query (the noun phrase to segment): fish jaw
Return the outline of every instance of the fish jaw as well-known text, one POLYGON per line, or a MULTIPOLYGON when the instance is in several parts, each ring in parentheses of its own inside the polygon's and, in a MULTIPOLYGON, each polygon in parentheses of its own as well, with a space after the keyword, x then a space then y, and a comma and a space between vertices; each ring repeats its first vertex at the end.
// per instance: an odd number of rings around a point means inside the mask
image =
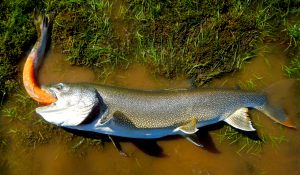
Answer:
POLYGON ((41 116, 47 121, 50 123, 60 126, 74 126, 78 125, 84 121, 88 115, 87 111, 88 112, 90 108, 85 108, 87 109, 80 108, 80 110, 75 106, 66 108, 56 103, 53 103, 50 105, 36 108, 36 112, 41 116))

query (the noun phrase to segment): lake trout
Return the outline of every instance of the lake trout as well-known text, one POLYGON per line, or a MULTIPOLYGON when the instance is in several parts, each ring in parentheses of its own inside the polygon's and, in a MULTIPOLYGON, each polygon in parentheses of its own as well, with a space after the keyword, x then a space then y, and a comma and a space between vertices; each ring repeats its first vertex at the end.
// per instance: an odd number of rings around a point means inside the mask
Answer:
POLYGON ((45 105, 50 104, 56 101, 56 98, 55 98, 50 94, 42 90, 37 82, 36 77, 36 76, 40 62, 44 55, 47 41, 47 36, 49 24, 49 18, 47 17, 38 16, 35 21, 35 23, 39 32, 39 35, 37 40, 26 60, 23 71, 23 83, 26 90, 30 97, 34 99, 36 101, 40 103, 45 105))
POLYGON ((289 127, 294 127, 287 117, 283 109, 271 105, 266 94, 258 92, 251 92, 240 90, 210 89, 165 90, 150 91, 129 89, 103 85, 81 84, 70 84, 60 83, 56 85, 43 87, 43 90, 55 97, 58 100, 50 105, 36 108, 36 112, 47 121, 58 126, 77 130, 88 131, 115 136, 134 138, 150 139, 163 137, 169 135, 179 135, 183 136, 196 145, 201 146, 195 134, 198 130, 201 127, 223 121, 236 128, 245 131, 253 131, 255 130, 248 115, 248 108, 254 108, 262 112, 275 121, 289 127))

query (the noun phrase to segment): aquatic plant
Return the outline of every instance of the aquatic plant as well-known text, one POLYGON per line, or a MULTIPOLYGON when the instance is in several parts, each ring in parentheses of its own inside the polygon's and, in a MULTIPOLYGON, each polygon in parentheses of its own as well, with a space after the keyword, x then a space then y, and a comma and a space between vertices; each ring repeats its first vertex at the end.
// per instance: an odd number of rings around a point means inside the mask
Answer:
POLYGON ((299 42, 300 42, 300 23, 296 23, 296 24, 288 26, 287 31, 288 29, 288 33, 290 37, 290 45, 292 45, 296 47, 297 47, 299 42))
POLYGON ((290 63, 288 66, 285 66, 285 69, 284 69, 288 76, 290 77, 294 77, 298 79, 299 81, 300 77, 300 58, 298 55, 296 59, 295 57, 290 63))
POLYGON ((295 78, 299 80, 300 78, 300 36, 300 25, 299 21, 294 22, 292 21, 290 25, 288 22, 286 31, 287 31, 289 38, 289 56, 291 59, 290 63, 284 68, 285 71, 288 76, 291 77, 295 78))
POLYGON ((270 144, 274 147, 281 143, 286 142, 288 141, 283 132, 282 132, 278 135, 273 135, 263 132, 263 127, 259 125, 256 125, 256 128, 258 128, 258 132, 256 133, 246 133, 231 127, 227 125, 225 125, 216 135, 221 143, 225 142, 229 142, 230 144, 237 145, 237 153, 239 154, 244 152, 245 153, 253 154, 254 155, 258 155, 263 149, 263 145, 266 144, 270 144))

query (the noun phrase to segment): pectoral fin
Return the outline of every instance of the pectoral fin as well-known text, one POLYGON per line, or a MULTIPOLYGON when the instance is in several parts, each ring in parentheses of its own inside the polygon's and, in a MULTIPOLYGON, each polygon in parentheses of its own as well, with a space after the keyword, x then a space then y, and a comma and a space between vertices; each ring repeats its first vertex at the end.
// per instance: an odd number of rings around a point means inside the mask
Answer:
POLYGON ((116 123, 123 125, 131 126, 132 127, 136 127, 135 125, 126 115, 119 111, 109 112, 108 111, 103 114, 103 115, 99 120, 96 125, 97 126, 99 126, 105 124, 110 121, 112 120, 116 123))
POLYGON ((179 131, 181 131, 186 134, 193 134, 197 132, 199 130, 196 128, 197 120, 195 117, 193 118, 189 121, 183 125, 180 126, 175 129, 174 128, 174 132, 179 131))
POLYGON ((111 120, 113 118, 113 114, 111 113, 110 113, 107 109, 97 123, 96 126, 99 126, 104 124, 111 120))
POLYGON ((238 129, 246 131, 255 131, 255 129, 252 125, 250 118, 248 116, 248 108, 240 108, 232 114, 227 118, 224 121, 230 125, 238 129))
POLYGON ((184 135, 185 138, 192 143, 199 147, 203 147, 203 145, 201 144, 199 139, 197 135, 195 134, 190 134, 188 135, 184 135))

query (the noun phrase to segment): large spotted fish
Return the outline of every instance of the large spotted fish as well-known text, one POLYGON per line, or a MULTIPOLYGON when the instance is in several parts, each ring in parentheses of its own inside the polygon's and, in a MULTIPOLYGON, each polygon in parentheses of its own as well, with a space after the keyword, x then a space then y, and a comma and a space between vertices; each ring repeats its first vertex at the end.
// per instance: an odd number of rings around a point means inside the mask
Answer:
POLYGON ((293 126, 281 108, 270 105, 267 96, 263 93, 243 91, 242 90, 206 89, 172 90, 149 91, 128 89, 102 85, 80 84, 68 84, 60 83, 56 85, 44 87, 44 90, 56 97, 57 101, 47 106, 37 108, 36 112, 42 116, 45 120, 58 126, 77 130, 90 131, 115 136, 150 139, 163 137, 169 135, 181 135, 200 147, 200 145, 195 134, 200 126, 201 127, 223 121, 236 128, 246 131, 254 131, 255 129, 252 125, 247 113, 249 108, 255 108, 262 112, 275 121, 289 127, 293 126))

